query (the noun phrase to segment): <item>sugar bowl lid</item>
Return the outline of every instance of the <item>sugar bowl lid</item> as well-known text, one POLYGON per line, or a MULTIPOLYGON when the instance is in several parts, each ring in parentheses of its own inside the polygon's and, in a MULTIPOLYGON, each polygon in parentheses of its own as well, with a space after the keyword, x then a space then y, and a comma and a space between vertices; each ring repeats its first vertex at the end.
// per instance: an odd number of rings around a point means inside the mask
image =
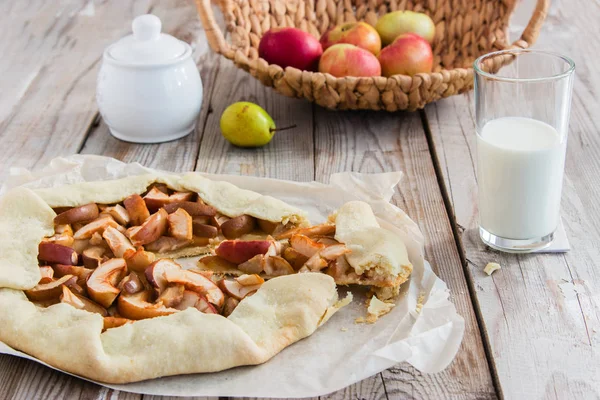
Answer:
POLYGON ((136 66, 151 66, 169 64, 185 58, 191 54, 191 47, 186 43, 181 41, 170 35, 161 32, 161 21, 156 15, 146 14, 135 18, 132 23, 132 28, 133 34, 127 36, 121 39, 107 48, 104 54, 105 60, 111 61, 118 64, 136 66))

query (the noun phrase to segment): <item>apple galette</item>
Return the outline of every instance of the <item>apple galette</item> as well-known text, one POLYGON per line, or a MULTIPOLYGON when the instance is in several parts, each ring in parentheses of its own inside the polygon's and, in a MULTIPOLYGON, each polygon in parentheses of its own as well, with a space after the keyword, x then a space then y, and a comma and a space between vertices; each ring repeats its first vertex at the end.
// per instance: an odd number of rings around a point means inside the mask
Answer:
POLYGON ((338 300, 336 285, 369 285, 384 299, 393 295, 413 270, 400 237, 380 227, 368 204, 360 202, 345 203, 325 224, 310 226, 303 211, 271 197, 238 188, 228 183, 212 181, 197 174, 177 175, 141 175, 112 181, 78 183, 57 188, 31 190, 19 187, 2 196, 0 207, 0 340, 56 367, 102 382, 123 383, 171 375, 214 371, 265 362, 292 343, 310 335, 351 299, 338 300), (183 268, 176 259, 201 255, 196 267, 183 268))

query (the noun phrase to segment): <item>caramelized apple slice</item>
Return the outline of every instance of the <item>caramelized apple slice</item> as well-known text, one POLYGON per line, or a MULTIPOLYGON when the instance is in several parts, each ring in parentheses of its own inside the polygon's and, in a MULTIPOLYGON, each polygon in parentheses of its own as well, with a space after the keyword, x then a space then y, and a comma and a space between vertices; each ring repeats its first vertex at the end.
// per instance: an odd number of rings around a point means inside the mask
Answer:
POLYGON ((306 236, 298 234, 295 234, 290 237, 289 241, 291 247, 303 255, 309 258, 319 251, 325 247, 325 245, 316 242, 306 236))
POLYGON ((155 261, 155 256, 153 253, 145 251, 143 247, 139 247, 134 253, 124 255, 124 258, 127 264, 129 270, 137 272, 144 272, 148 266, 155 261))
POLYGON ((199 298, 194 307, 203 313, 208 314, 219 314, 218 310, 207 300, 208 299, 201 295, 200 294, 199 298))
POLYGON ((216 209, 212 207, 207 205, 189 201, 176 201, 165 204, 164 209, 170 214, 175 212, 179 209, 184 209, 189 215, 194 216, 213 217, 216 213, 216 209))
POLYGON ((201 237, 197 236, 194 235, 190 243, 191 246, 201 247, 206 246, 210 243, 210 238, 205 237, 201 237))
POLYGON ((78 266, 58 264, 54 264, 53 267, 54 275, 58 278, 68 275, 71 275, 77 277, 76 283, 83 288, 86 284, 88 278, 94 270, 78 266))
POLYGON ((256 274, 246 274, 235 278, 234 279, 243 286, 248 286, 259 285, 264 283, 264 279, 258 275, 256 274))
POLYGON ((306 262, 309 258, 299 252, 291 247, 289 247, 284 250, 283 254, 283 258, 290 263, 295 270, 299 270, 306 262))
POLYGON ((168 229, 170 236, 182 240, 191 240, 193 235, 192 224, 192 218, 183 208, 179 208, 178 210, 171 214, 169 214, 167 218, 169 229, 168 229))
POLYGON ((217 273, 224 273, 226 274, 236 270, 236 265, 230 262, 225 260, 218 256, 205 256, 198 261, 199 267, 213 271, 217 273))
POLYGON ((222 224, 229 220, 230 218, 224 215, 216 213, 212 218, 211 220, 211 224, 219 229, 221 229, 222 224))
POLYGON ((224 279, 218 282, 220 288, 228 295, 233 297, 238 300, 241 300, 247 296, 248 294, 257 290, 261 287, 262 284, 260 284, 249 286, 242 286, 239 282, 231 280, 224 279))
POLYGON ((108 249, 108 245, 104 239, 103 240, 102 233, 100 232, 94 232, 90 238, 89 239, 89 244, 92 246, 97 246, 102 247, 108 249))
POLYGON ((164 193, 165 194, 169 195, 169 189, 167 185, 163 183, 155 182, 150 187, 150 189, 154 188, 164 193))
POLYGON ((127 271, 127 266, 124 259, 120 258, 115 258, 102 263, 93 272, 89 277, 87 281, 87 288, 90 298, 106 308, 108 308, 119 294, 120 290, 116 287, 118 284, 124 277, 127 271))
POLYGON ((195 307, 196 303, 200 300, 200 295, 196 292, 189 290, 184 290, 182 297, 182 300, 176 305, 173 308, 180 310, 184 310, 190 307, 195 307))
POLYGON ((347 261, 345 256, 341 256, 329 264, 329 268, 325 272, 336 280, 345 277, 350 273, 354 274, 354 273, 350 265, 347 261))
POLYGON ((77 283, 69 284, 68 286, 70 290, 74 293, 79 295, 84 296, 86 293, 85 289, 76 282, 77 283))
MULTIPOLYGON (((266 256, 277 256, 281 255, 283 249, 283 245, 281 242, 275 241, 271 238, 273 237, 268 236, 267 239, 271 241, 271 246, 270 244, 269 248, 266 253, 266 256)), ((290 246, 285 246, 288 247, 290 246)))
POLYGON ((194 220, 192 226, 193 224, 193 234, 199 237, 212 238, 216 237, 218 234, 218 230, 216 227, 206 224, 202 223, 198 223, 194 220))
POLYGON ((93 246, 87 248, 83 250, 82 257, 83 263, 85 267, 94 269, 97 268, 104 259, 107 252, 106 248, 99 246, 93 246))
POLYGON ((265 267, 266 262, 265 255, 261 254, 258 254, 247 261, 239 265, 238 268, 241 271, 247 274, 258 274, 263 272, 265 267))
POLYGON ((324 224, 308 227, 304 227, 292 229, 284 232, 275 236, 276 240, 289 239, 294 235, 301 235, 309 237, 317 236, 327 236, 334 235, 336 228, 334 224, 324 224))
POLYGON ((75 222, 77 223, 73 223, 72 226, 73 231, 75 232, 80 229, 87 224, 84 222, 75 222))
POLYGON ((78 261, 78 254, 72 248, 55 243, 49 242, 40 242, 38 249, 39 253, 38 255, 38 259, 46 262, 52 264, 57 263, 71 265, 76 265, 78 261))
POLYGON ((111 227, 116 228, 120 225, 110 216, 104 216, 85 225, 79 229, 74 233, 74 239, 90 239, 95 232, 101 234, 107 227, 111 227))
POLYGON ((135 194, 126 198, 123 203, 128 214, 130 218, 130 223, 133 225, 141 225, 144 221, 150 217, 150 213, 144 201, 140 195, 135 194))
POLYGON ((130 217, 128 211, 124 207, 119 204, 111 207, 105 208, 102 212, 102 214, 106 214, 111 216, 118 223, 124 226, 130 223, 130 217))
POLYGON ((108 329, 114 328, 122 326, 126 324, 132 323, 135 321, 125 318, 109 316, 105 316, 104 319, 103 331, 106 331, 108 329))
POLYGON ((75 207, 63 212, 59 214, 54 218, 54 222, 56 225, 61 224, 71 224, 77 222, 89 221, 93 220, 97 218, 99 214, 98 206, 94 203, 90 203, 79 207, 75 207))
POLYGON ((121 316, 133 320, 138 320, 169 315, 178 312, 179 310, 172 308, 168 308, 160 304, 154 304, 148 303, 152 295, 151 291, 145 291, 132 295, 128 295, 122 294, 118 299, 118 311, 121 316))
POLYGON ((72 247, 78 254, 82 254, 84 250, 90 247, 89 239, 84 239, 80 240, 74 240, 72 247))
POLYGON ((320 257, 319 253, 315 253, 312 257, 310 257, 307 261, 299 270, 300 273, 307 272, 317 272, 328 266, 328 262, 324 258, 320 257))
POLYGON ((272 242, 268 240, 254 240, 250 241, 232 240, 222 241, 216 249, 216 254, 226 260, 236 264, 244 263, 253 257, 259 254, 266 254, 272 242))
POLYGON ((266 260, 264 268, 265 273, 269 276, 276 276, 289 275, 295 273, 295 271, 292 267, 284 258, 277 256, 268 256, 266 260))
POLYGON ((162 236, 157 240, 153 242, 146 245, 145 248, 149 251, 157 253, 165 253, 177 250, 186 246, 192 243, 192 240, 183 239, 179 239, 172 237, 166 236, 162 236))
POLYGON ((232 313, 239 303, 239 300, 238 300, 233 297, 228 297, 225 302, 223 308, 223 316, 228 317, 232 313))
POLYGON ((331 245, 326 247, 318 253, 323 258, 327 260, 334 260, 343 255, 351 252, 352 251, 342 244, 331 245))
POLYGON ((74 240, 73 236, 68 234, 69 233, 62 233, 60 234, 56 234, 50 237, 44 238, 42 240, 43 242, 47 242, 54 243, 69 247, 73 247, 74 241, 74 240))
POLYGON ((58 224, 60 225, 55 225, 55 233, 58 234, 65 234, 71 236, 73 235, 73 230, 70 224, 58 224))
POLYGON ((65 275, 59 279, 46 283, 36 285, 34 288, 24 291, 29 300, 36 301, 46 301, 54 299, 58 299, 62 292, 62 285, 71 285, 75 283, 77 278, 72 275, 65 275))
POLYGON ((154 212, 169 203, 169 196, 155 187, 152 187, 148 193, 143 197, 143 199, 147 207, 150 212, 154 212))
POLYGON ((143 291, 145 288, 137 273, 131 271, 131 273, 121 280, 121 281, 118 285, 118 289, 129 294, 134 294, 143 291))
POLYGON ((256 219, 248 215, 242 215, 237 217, 230 219, 221 225, 221 229, 224 236, 228 239, 237 239, 243 235, 251 232, 255 229, 256 225, 256 219))
POLYGON ((259 229, 268 234, 272 234, 275 230, 280 224, 279 222, 275 222, 259 219, 257 219, 257 222, 259 229))
POLYGON ((329 262, 335 260, 340 257, 350 252, 350 250, 345 245, 341 244, 336 245, 328 246, 316 253, 311 257, 307 261, 300 270, 300 272, 309 272, 307 271, 317 272, 328 266, 329 262))
POLYGON ((159 291, 157 292, 162 292, 167 286, 168 282, 165 276, 165 272, 172 270, 177 271, 181 270, 181 266, 172 260, 168 259, 159 259, 153 263, 145 270, 145 274, 146 278, 151 285, 159 291))
POLYGON ((340 242, 330 236, 322 236, 318 235, 316 236, 312 236, 311 238, 318 243, 324 244, 326 246, 330 246, 340 244, 340 242))
POLYGON ((54 271, 51 266, 40 266, 40 270, 41 278, 39 282, 39 284, 41 284, 48 283, 52 281, 54 276, 54 271))
POLYGON ((162 303, 166 307, 174 307, 178 305, 183 299, 184 289, 184 285, 180 284, 173 284, 175 285, 170 285, 166 287, 164 291, 160 294, 155 303, 162 303))
POLYGON ((189 270, 178 269, 167 269, 164 273, 164 277, 168 283, 174 283, 183 284, 187 290, 191 290, 205 296, 209 302, 215 305, 219 308, 223 305, 224 299, 224 295, 214 282, 202 275, 189 270))
POLYGON ((177 191, 170 195, 169 198, 170 203, 178 202, 191 201, 193 200, 195 193, 193 192, 189 192, 177 191))
POLYGON ((126 254, 130 254, 136 251, 131 243, 128 238, 116 229, 111 227, 107 227, 102 235, 102 236, 115 256, 115 257, 119 258, 123 258, 126 254))
POLYGON ((100 305, 85 297, 78 294, 72 292, 68 287, 63 285, 62 288, 62 294, 60 297, 60 302, 68 304, 75 308, 83 310, 90 312, 97 313, 104 317, 108 315, 107 310, 100 305))
POLYGON ((127 233, 134 246, 144 245, 155 241, 165 234, 167 229, 167 220, 168 214, 162 207, 159 211, 149 217, 141 226, 128 229, 127 233))
POLYGON ((193 216, 192 214, 193 223, 194 227, 196 224, 210 225, 213 219, 212 217, 204 216, 193 216))

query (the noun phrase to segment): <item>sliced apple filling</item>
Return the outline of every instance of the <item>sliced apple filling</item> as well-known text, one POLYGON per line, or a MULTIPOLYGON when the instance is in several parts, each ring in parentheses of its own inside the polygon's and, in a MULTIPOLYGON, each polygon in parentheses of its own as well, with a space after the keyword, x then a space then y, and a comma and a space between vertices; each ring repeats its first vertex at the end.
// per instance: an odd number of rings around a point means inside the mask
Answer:
POLYGON ((77 207, 56 209, 54 236, 43 238, 39 246, 38 258, 41 278, 37 286, 25 292, 30 300, 43 307, 61 302, 76 308, 103 315, 106 330, 137 320, 169 315, 193 306, 203 313, 230 315, 241 300, 257 291, 266 279, 306 272, 320 272, 332 276, 338 285, 370 285, 380 299, 385 300, 397 294, 399 285, 407 280, 412 269, 403 242, 390 232, 380 228, 368 204, 359 202, 346 203, 326 224, 306 226, 262 220, 246 214, 230 217, 223 215, 202 200, 197 193, 172 190, 164 184, 154 184, 142 195, 134 194, 115 204, 87 204, 77 207), (202 255, 195 270, 184 269, 172 258, 202 255))
MULTIPOLYGON (((229 316, 242 299, 254 293, 265 282, 261 276, 249 274, 230 280, 206 271, 185 270, 170 258, 207 254, 210 245, 246 239, 264 239, 270 234, 284 232, 297 227, 292 223, 284 224, 258 219, 245 214, 231 218, 221 214, 213 207, 204 203, 197 193, 174 191, 162 184, 153 184, 144 195, 133 194, 117 204, 91 204, 70 208, 55 208, 55 234, 42 240, 38 250, 41 278, 37 286, 25 292, 29 299, 42 307, 62 302, 76 308, 103 315, 106 329, 116 327, 136 320, 168 315, 193 306, 202 312, 229 316)), ((245 242, 253 252, 252 256, 267 251, 260 246, 271 246, 271 241, 250 240, 245 242)), ((248 257, 245 252, 239 257, 248 257)))
POLYGON ((244 274, 257 274, 267 279, 289 274, 308 272, 321 272, 332 276, 338 285, 349 285, 354 284, 381 287, 391 287, 398 286, 406 280, 407 276, 394 276, 387 274, 383 274, 377 269, 368 269, 359 275, 347 260, 346 256, 353 251, 346 246, 334 239, 335 225, 325 224, 317 226, 299 229, 292 233, 284 235, 284 239, 276 240, 272 237, 262 240, 227 240, 220 243, 214 250, 214 254, 201 258, 198 263, 200 269, 224 275, 238 276, 244 274))
POLYGON ((278 232, 262 240, 227 240, 219 243, 212 254, 199 260, 199 268, 224 275, 256 274, 268 279, 283 275, 308 272, 320 272, 332 276, 338 285, 367 285, 381 300, 388 300, 398 295, 400 285, 408 279, 412 271, 406 247, 398 235, 380 227, 369 205, 363 202, 356 201, 347 203, 340 208, 337 213, 331 216, 328 223, 307 227, 298 227, 278 232))

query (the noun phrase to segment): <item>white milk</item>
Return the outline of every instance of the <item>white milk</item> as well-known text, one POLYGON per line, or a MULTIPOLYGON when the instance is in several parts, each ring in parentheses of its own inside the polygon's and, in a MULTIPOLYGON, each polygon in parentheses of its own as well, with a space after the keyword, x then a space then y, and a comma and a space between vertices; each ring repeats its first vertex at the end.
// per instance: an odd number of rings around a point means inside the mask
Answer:
POLYGON ((551 126, 543 122, 528 118, 518 117, 504 117, 487 122, 477 136, 478 146, 478 178, 480 223, 483 228, 494 235, 509 239, 528 239, 539 238, 554 232, 558 223, 565 154, 566 139, 561 142, 559 133, 551 126))

